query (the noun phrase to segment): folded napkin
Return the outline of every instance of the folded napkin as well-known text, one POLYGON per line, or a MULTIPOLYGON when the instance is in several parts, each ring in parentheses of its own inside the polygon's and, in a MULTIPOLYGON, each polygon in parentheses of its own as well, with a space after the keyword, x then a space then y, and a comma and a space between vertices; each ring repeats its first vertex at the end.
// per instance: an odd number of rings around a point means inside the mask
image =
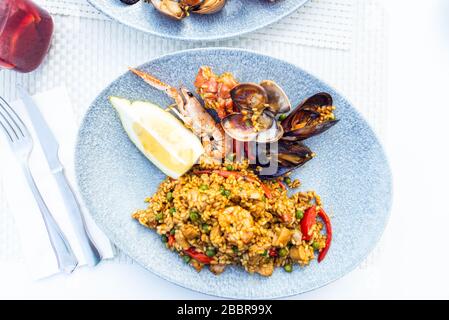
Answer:
MULTIPOLYGON (((9 211, 13 214, 21 242, 21 246, 25 261, 29 267, 32 277, 36 279, 43 278, 59 272, 57 262, 42 218, 39 209, 22 173, 19 165, 14 156, 10 151, 4 139, 0 139, 2 145, 0 149, 2 156, 2 165, 4 172, 4 187, 9 211)), ((34 96, 36 102, 57 139, 60 146, 60 159, 66 170, 66 174, 76 193, 76 183, 74 177, 74 167, 73 163, 75 142, 77 131, 74 112, 71 107, 67 93, 64 87, 60 87, 34 96)), ((34 146, 30 161, 30 167, 39 189, 46 203, 68 240, 79 261, 79 266, 84 265, 85 261, 81 248, 73 230, 63 201, 46 161, 39 142, 25 111, 21 100, 10 104, 22 118, 33 136, 34 146)), ((104 260, 113 257, 113 250, 109 241, 93 222, 83 205, 81 204, 91 234, 104 260)))

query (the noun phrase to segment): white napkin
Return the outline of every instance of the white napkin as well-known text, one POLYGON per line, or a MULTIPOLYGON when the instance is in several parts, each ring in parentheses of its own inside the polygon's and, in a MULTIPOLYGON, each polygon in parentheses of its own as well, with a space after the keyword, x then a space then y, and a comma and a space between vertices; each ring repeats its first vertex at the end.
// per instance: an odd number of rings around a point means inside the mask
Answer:
MULTIPOLYGON (((0 139, 3 144, 0 150, 2 154, 2 166, 4 170, 6 199, 10 210, 13 214, 20 238, 25 261, 29 267, 32 277, 36 279, 43 278, 59 272, 56 258, 52 249, 42 217, 17 161, 7 145, 5 139, 0 139)), ((52 90, 35 95, 34 98, 60 145, 60 159, 64 166, 72 187, 76 190, 73 159, 77 129, 74 115, 65 87, 59 87, 52 90)), ((39 142, 25 111, 21 100, 10 104, 24 121, 32 134, 34 142, 34 146, 30 161, 30 167, 39 189, 46 203, 68 240, 79 261, 79 266, 84 265, 85 261, 81 248, 70 223, 68 215, 56 184, 50 172, 39 142)), ((90 233, 103 258, 112 258, 114 254, 112 247, 109 241, 93 222, 90 216, 82 204, 90 233)))

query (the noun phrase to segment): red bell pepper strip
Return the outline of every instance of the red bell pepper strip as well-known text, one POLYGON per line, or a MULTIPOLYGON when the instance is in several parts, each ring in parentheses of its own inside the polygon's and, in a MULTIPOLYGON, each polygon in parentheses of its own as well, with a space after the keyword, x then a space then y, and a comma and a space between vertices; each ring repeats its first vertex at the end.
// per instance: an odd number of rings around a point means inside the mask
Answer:
POLYGON ((169 235, 168 238, 168 245, 169 247, 173 247, 173 246, 175 242, 175 236, 173 235, 169 235))
POLYGON ((245 176, 243 177, 248 181, 252 182, 259 183, 264 192, 265 196, 270 199, 272 198, 271 190, 270 189, 267 185, 260 181, 254 178, 245 176))
POLYGON ((277 250, 274 248, 270 248, 269 252, 269 256, 272 257, 277 257, 278 255, 277 250))
POLYGON ((305 211, 303 218, 302 218, 300 223, 302 235, 303 240, 309 241, 311 240, 313 235, 312 230, 312 226, 316 224, 316 218, 317 214, 316 210, 316 206, 312 206, 305 211))
POLYGON ((213 259, 204 254, 200 252, 197 252, 194 247, 190 247, 189 249, 183 251, 187 254, 187 255, 201 263, 206 264, 210 264, 210 263, 213 259))
POLYGON ((280 187, 284 190, 287 190, 287 188, 283 182, 278 180, 278 183, 280 187))
POLYGON ((217 170, 212 170, 208 169, 206 170, 200 170, 194 171, 194 174, 208 174, 215 173, 223 177, 227 178, 231 176, 233 176, 237 178, 242 177, 248 181, 253 182, 260 184, 260 185, 264 192, 267 198, 271 198, 272 197, 270 188, 262 182, 254 178, 246 176, 244 176, 239 173, 235 171, 217 170))
POLYGON ((318 216, 324 221, 326 228, 327 236, 326 241, 326 245, 319 253, 318 258, 318 262, 321 262, 325 257, 330 247, 332 239, 332 228, 330 220, 328 216, 322 208, 318 212, 318 216))

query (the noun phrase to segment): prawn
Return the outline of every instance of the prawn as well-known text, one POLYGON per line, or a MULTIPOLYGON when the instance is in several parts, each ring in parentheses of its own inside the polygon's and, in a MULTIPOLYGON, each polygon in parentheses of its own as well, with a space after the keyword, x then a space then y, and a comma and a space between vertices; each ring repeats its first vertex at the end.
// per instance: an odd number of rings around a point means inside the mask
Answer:
POLYGON ((176 109, 172 109, 176 114, 193 133, 199 137, 205 150, 205 154, 212 159, 220 160, 224 158, 225 154, 225 133, 221 125, 215 122, 213 118, 204 108, 192 92, 182 85, 179 90, 146 73, 129 67, 129 70, 144 80, 149 85, 164 92, 175 101, 176 109))

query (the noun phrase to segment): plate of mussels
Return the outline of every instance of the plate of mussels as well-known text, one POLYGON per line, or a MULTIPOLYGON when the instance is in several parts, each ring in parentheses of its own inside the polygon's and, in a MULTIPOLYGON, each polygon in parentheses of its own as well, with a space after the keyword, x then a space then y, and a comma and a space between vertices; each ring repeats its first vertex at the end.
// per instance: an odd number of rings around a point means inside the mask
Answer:
POLYGON ((292 13, 306 3, 309 0, 182 0, 88 0, 92 5, 114 20, 139 30, 159 36, 169 38, 193 41, 213 40, 230 38, 254 31, 280 20, 292 13))

